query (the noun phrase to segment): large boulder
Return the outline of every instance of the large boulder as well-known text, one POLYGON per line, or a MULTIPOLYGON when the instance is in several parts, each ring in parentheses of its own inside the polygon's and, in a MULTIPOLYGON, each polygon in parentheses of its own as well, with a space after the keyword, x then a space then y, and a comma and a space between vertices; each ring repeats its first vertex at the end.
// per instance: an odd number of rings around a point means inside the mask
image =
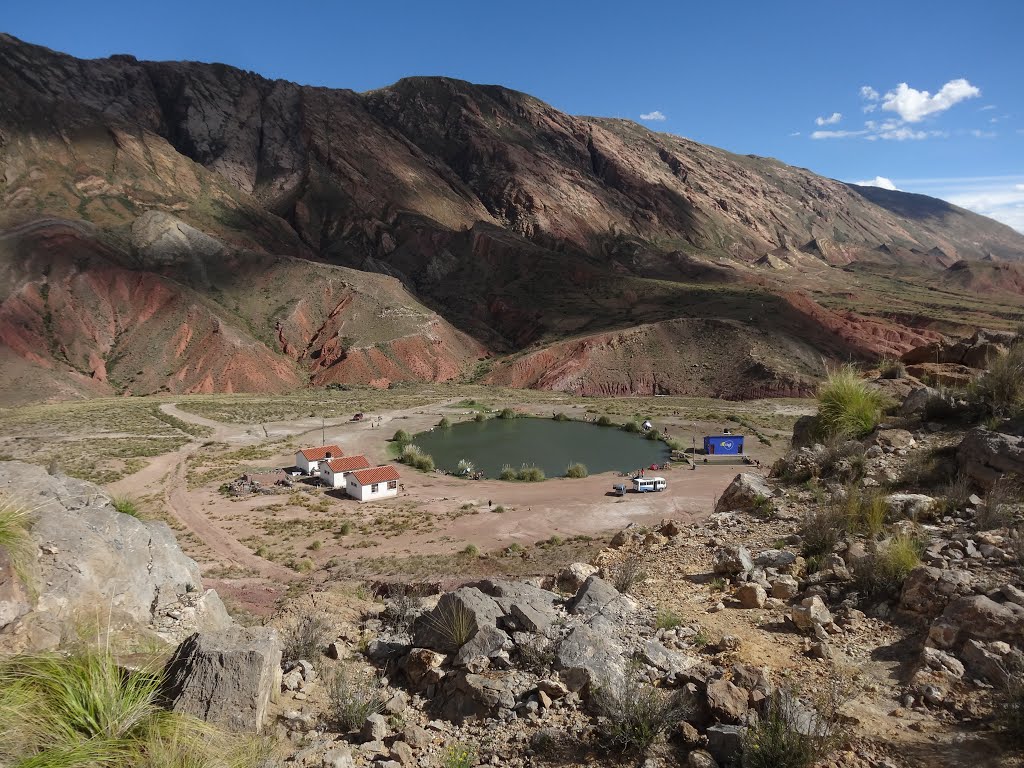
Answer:
POLYGON ((22 617, 28 623, 45 616, 72 632, 79 623, 98 618, 116 630, 121 627, 156 631, 167 640, 179 641, 193 632, 226 628, 233 623, 215 594, 206 595, 201 589, 202 579, 198 565, 181 551, 170 528, 163 522, 145 522, 115 510, 108 495, 96 485, 61 475, 52 476, 38 466, 17 462, 0 462, 0 494, 33 510, 29 534, 41 551, 33 573, 37 595, 33 613, 22 617))
POLYGON ((714 555, 713 569, 715 573, 724 575, 733 576, 749 572, 753 569, 753 561, 749 552, 744 545, 731 545, 717 549, 714 555))
POLYGON ((600 631, 589 626, 585 625, 574 628, 560 644, 556 652, 555 665, 561 672, 561 678, 572 691, 580 691, 591 685, 621 684, 625 677, 625 667, 622 648, 610 635, 607 631, 600 631))
POLYGON ((933 399, 939 396, 939 391, 929 387, 925 386, 914 389, 910 392, 904 400, 898 411, 898 415, 904 417, 919 417, 925 415, 926 410, 933 399))
POLYGON ((923 494, 909 493, 894 493, 885 497, 884 501, 890 518, 899 519, 911 519, 916 520, 925 518, 935 509, 935 498, 923 494))
POLYGON ((567 566, 560 571, 556 581, 558 588, 564 592, 575 594, 583 584, 589 577, 598 573, 599 567, 585 563, 574 563, 567 566))
POLYGON ((493 598, 474 587, 465 587, 443 594, 434 609, 418 617, 413 625, 414 646, 448 652, 456 651, 476 634, 484 625, 495 626, 503 611, 493 598))
POLYGON ((1024 607, 1011 603, 998 603, 984 595, 972 595, 958 598, 950 602, 941 615, 932 625, 929 631, 929 642, 936 647, 947 649, 960 647, 966 640, 1003 641, 1019 645, 1024 639, 1024 607))
POLYGON ((791 447, 795 449, 811 446, 817 442, 819 428, 817 416, 813 415, 803 415, 798 418, 794 425, 791 443, 791 447))
POLYGON ((567 606, 570 613, 591 618, 601 616, 611 620, 620 620, 635 612, 637 608, 636 602, 627 595, 623 595, 611 584, 595 575, 588 578, 587 580, 567 606))
POLYGON ((739 473, 722 493, 715 506, 715 512, 743 511, 748 512, 759 512, 768 511, 771 507, 771 499, 775 494, 763 476, 753 473, 739 473))
POLYGON ((953 598, 969 595, 973 592, 973 579, 968 571, 960 570, 945 570, 928 566, 920 566, 911 571, 904 582, 899 603, 906 609, 930 618, 939 616, 953 598))
POLYGON ((276 631, 268 628, 248 628, 236 627, 207 633, 196 633, 182 643, 165 667, 163 694, 173 711, 190 715, 233 731, 261 732, 268 704, 276 695, 280 685, 281 644, 276 631))
POLYGON ((832 623, 833 617, 821 598, 815 595, 804 599, 798 604, 792 607, 791 618, 798 629, 805 631, 813 630, 816 625, 827 625, 832 623))
POLYGON ((956 455, 960 470, 981 486, 989 488, 1004 475, 1015 475, 1024 476, 1024 437, 995 432, 982 428, 976 428, 969 431, 958 447, 956 455))

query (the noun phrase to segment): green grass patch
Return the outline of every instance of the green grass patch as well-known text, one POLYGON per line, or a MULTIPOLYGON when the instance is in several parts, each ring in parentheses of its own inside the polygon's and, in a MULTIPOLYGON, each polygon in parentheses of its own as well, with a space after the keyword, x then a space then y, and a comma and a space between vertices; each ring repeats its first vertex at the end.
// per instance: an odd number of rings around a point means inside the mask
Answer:
POLYGON ((869 434, 878 424, 884 409, 888 404, 888 398, 880 391, 869 386, 851 366, 845 366, 830 373, 818 392, 818 426, 823 438, 843 437, 858 438, 869 434))

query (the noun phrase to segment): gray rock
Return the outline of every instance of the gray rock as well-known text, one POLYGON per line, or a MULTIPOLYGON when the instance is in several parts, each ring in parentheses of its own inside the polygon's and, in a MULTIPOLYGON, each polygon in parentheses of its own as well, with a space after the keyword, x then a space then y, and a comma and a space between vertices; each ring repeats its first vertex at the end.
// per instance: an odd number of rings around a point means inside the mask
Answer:
POLYGON ((561 678, 572 692, 586 689, 591 683, 606 684, 620 684, 624 678, 625 670, 622 647, 610 637, 609 633, 599 631, 585 625, 576 628, 560 643, 556 652, 555 665, 562 672, 561 678))
POLYGON ((413 633, 415 646, 448 652, 457 650, 484 626, 495 626, 503 611, 493 599, 475 587, 465 587, 452 592, 444 593, 434 609, 418 617, 414 623, 413 633))
POLYGON ((732 765, 741 756, 743 740, 747 729, 741 726, 733 725, 721 725, 717 724, 709 727, 706 732, 708 751, 720 765, 732 765))
POLYGON ((190 715, 235 731, 261 732, 268 703, 280 686, 281 643, 275 630, 264 628, 237 628, 197 634, 186 639, 177 649, 164 670, 165 684, 162 692, 174 711, 190 715))
POLYGON ((694 660, 679 653, 670 650, 655 640, 648 640, 643 643, 639 654, 645 662, 666 673, 672 673, 685 670, 695 665, 694 660))
POLYGON ((383 741, 389 735, 390 731, 387 720, 381 713, 371 713, 366 719, 360 729, 360 737, 367 742, 383 741))
POLYGON ((957 460, 960 470, 984 488, 989 488, 1002 476, 1024 476, 1024 437, 994 432, 981 428, 976 428, 969 431, 957 449, 957 460))
POLYGON ((352 756, 351 750, 347 747, 335 747, 330 750, 324 755, 322 763, 322 768, 355 768, 355 762, 352 756))
POLYGON ((929 387, 920 387, 911 391, 904 400, 899 409, 898 414, 903 417, 918 416, 923 415, 926 408, 931 400, 935 397, 939 395, 938 391, 929 387))
POLYGON ((799 592, 799 584, 793 576, 785 575, 774 579, 771 583, 771 596, 776 599, 787 600, 792 598, 799 592))
POLYGON ((754 559, 755 564, 763 568, 770 568, 781 569, 789 567, 796 562, 796 555, 789 551, 774 549, 758 552, 754 559))
POLYGON ((181 265, 193 265, 202 273, 205 268, 205 260, 218 255, 225 249, 221 242, 165 212, 150 209, 133 221, 131 233, 132 245, 148 264, 158 266, 181 265))
POLYGON ((599 569, 595 566, 585 563, 573 563, 561 570, 558 575, 556 581, 558 588, 564 592, 575 594, 590 576, 597 574, 599 569))
POLYGON ((733 545, 718 548, 714 555, 714 572, 720 574, 734 576, 750 572, 754 567, 749 551, 742 545, 733 545))
POLYGON ((963 644, 960 653, 963 663, 961 669, 966 668, 974 677, 984 680, 1001 687, 1006 685, 1010 678, 1010 674, 1002 656, 992 652, 981 642, 974 640, 968 640, 963 644))
POLYGON ((763 476, 752 473, 739 473, 722 493, 715 506, 715 513, 734 511, 754 512, 771 511, 772 505, 773 491, 763 476))
MULTIPOLYGON (((31 539, 48 551, 39 558, 34 576, 39 590, 33 613, 54 616, 72 632, 83 617, 95 616, 99 606, 111 624, 126 623, 141 628, 157 629, 166 639, 179 641, 193 632, 229 628, 233 623, 216 594, 202 595, 199 566, 181 551, 170 528, 162 522, 144 522, 114 510, 106 493, 94 484, 63 476, 52 476, 40 467, 20 462, 0 462, 0 493, 14 499, 35 510, 30 530, 31 539), (183 599, 191 600, 194 610, 181 611, 182 620, 170 625, 160 625, 169 609, 183 599)), ((21 611, 23 607, 5 609, 8 614, 21 611)), ((4 603, 0 597, 0 613, 4 603)))
POLYGON ((595 575, 588 578, 572 600, 568 603, 567 608, 571 614, 592 617, 600 615, 615 620, 620 620, 636 611, 637 606, 634 600, 628 596, 620 593, 614 586, 595 575))
POLYGON ((894 519, 912 519, 916 520, 925 518, 935 509, 935 498, 923 494, 907 493, 895 493, 886 496, 884 500, 890 517, 894 519))
POLYGON ((533 633, 545 633, 556 619, 556 614, 551 610, 541 612, 526 604, 513 603, 510 608, 510 616, 514 619, 516 626, 525 631, 533 633))
POLYGON ((718 764, 710 752, 700 749, 691 752, 687 755, 685 768, 719 768, 718 764))
POLYGON ((1024 640, 1024 608, 1011 603, 1000 604, 983 595, 973 595, 955 599, 948 605, 929 631, 929 638, 940 648, 956 647, 970 639, 989 641, 997 640, 1018 643, 1024 640))
POLYGON ((472 659, 479 657, 489 658, 503 650, 510 650, 512 646, 511 639, 503 632, 495 627, 485 624, 473 637, 460 648, 455 657, 454 662, 456 666, 464 666, 472 659))
POLYGON ((707 696, 708 706, 711 714, 721 722, 732 723, 741 723, 748 710, 748 695, 745 690, 724 679, 720 679, 709 683, 707 687, 707 696))
POLYGON ((741 586, 737 591, 736 595, 742 607, 746 609, 763 608, 767 599, 767 594, 765 590, 761 585, 754 583, 748 583, 741 586))

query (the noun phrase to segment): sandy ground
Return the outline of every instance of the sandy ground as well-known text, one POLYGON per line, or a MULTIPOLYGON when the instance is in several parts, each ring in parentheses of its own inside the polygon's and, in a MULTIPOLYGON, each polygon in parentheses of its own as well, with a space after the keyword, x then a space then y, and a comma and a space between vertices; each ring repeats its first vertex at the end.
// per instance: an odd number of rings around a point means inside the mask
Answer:
MULTIPOLYGON (((428 407, 368 414, 364 421, 327 420, 322 436, 320 419, 310 418, 257 425, 224 424, 197 416, 168 403, 161 406, 168 415, 213 429, 211 437, 194 440, 176 451, 152 459, 144 469, 109 486, 113 493, 161 498, 171 516, 193 536, 183 535, 183 543, 208 575, 231 575, 233 584, 219 583, 217 589, 249 593, 273 586, 272 592, 302 577, 294 568, 285 566, 283 553, 307 560, 314 569, 337 560, 455 553, 469 543, 486 552, 517 544, 525 547, 551 537, 602 536, 633 523, 648 524, 667 518, 696 520, 710 513, 718 496, 738 471, 764 471, 732 465, 699 465, 695 471, 680 465, 660 473, 669 481, 666 492, 613 496, 612 484, 629 481, 612 472, 574 480, 558 478, 538 483, 514 483, 491 480, 472 481, 400 466, 402 489, 397 499, 361 504, 336 492, 300 483, 306 507, 289 503, 289 494, 229 499, 218 491, 219 482, 190 490, 186 481, 187 459, 212 440, 237 448, 290 438, 299 445, 339 444, 347 454, 365 454, 372 463, 389 463, 388 439, 398 428, 413 433, 432 427, 444 414, 454 418, 462 414, 451 401, 428 407), (350 535, 332 537, 330 529, 345 520, 359 531, 350 535), (257 555, 253 541, 264 541, 275 554, 257 555), (308 507, 323 502, 327 506, 317 511, 308 507), (202 546, 190 546, 190 538, 202 546)), ((250 468, 291 466, 294 455, 289 452, 246 463, 250 468)), ((674 436, 686 439, 693 423, 666 421, 674 436)), ((753 440, 755 456, 767 467, 775 454, 765 450, 759 454, 753 440)))

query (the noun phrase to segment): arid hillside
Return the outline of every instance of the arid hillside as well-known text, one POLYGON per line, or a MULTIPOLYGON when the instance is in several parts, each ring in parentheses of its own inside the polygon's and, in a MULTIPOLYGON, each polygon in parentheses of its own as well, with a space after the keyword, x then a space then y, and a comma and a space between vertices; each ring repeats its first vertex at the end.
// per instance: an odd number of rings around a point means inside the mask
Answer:
POLYGON ((0 393, 21 400, 118 392, 279 391, 310 385, 459 379, 607 394, 666 393, 744 396, 808 392, 826 361, 897 355, 965 325, 1009 326, 1023 319, 1017 290, 998 278, 970 277, 958 264, 1012 264, 1024 258, 1024 236, 995 222, 931 198, 846 185, 767 158, 740 156, 620 120, 570 116, 521 92, 441 78, 410 78, 368 94, 302 86, 215 64, 138 61, 129 56, 83 61, 0 34, 0 393), (957 322, 962 295, 975 295, 957 322))

